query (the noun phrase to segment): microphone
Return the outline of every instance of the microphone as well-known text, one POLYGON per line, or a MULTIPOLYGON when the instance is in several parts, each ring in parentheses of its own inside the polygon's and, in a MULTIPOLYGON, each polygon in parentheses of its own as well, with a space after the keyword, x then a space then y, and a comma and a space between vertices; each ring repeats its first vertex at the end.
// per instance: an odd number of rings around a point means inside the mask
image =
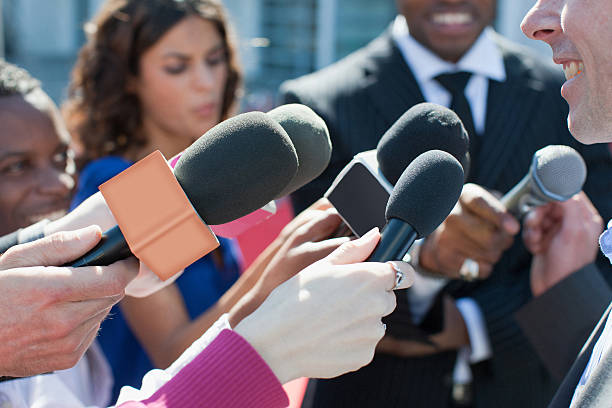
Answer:
MULTIPOLYGON (((265 114, 260 112, 249 112, 229 119, 212 128, 185 150, 176 163, 174 175, 193 208, 202 219, 211 224, 223 224, 252 212, 263 206, 280 193, 294 177, 297 171, 297 155, 294 147, 285 130, 277 123, 265 114)), ((116 226, 105 232, 100 243, 84 256, 72 262, 70 266, 107 265, 131 255, 130 249, 120 228, 116 226)), ((189 265, 198 258, 194 258, 183 266, 189 265)), ((173 253, 166 253, 165 257, 172 257, 173 253)), ((156 219, 151 219, 151 224, 156 225, 156 219)))
POLYGON ((501 201, 508 210, 515 215, 522 216, 532 207, 539 206, 552 201, 564 201, 581 191, 587 175, 587 170, 585 162, 579 153, 571 147, 563 145, 549 145, 535 152, 532 161, 529 171, 521 181, 506 194, 502 197, 501 201))
POLYGON ((409 164, 397 181, 386 207, 385 215, 387 222, 381 233, 381 240, 367 261, 382 262, 394 260, 402 260, 416 239, 427 236, 441 224, 451 211, 459 198, 464 183, 464 172, 460 163, 449 153, 438 150, 430 150, 420 155, 409 164))
POLYGON ((448 152, 458 160, 463 167, 464 173, 468 174, 470 161, 469 152, 469 136, 460 119, 455 112, 443 106, 431 103, 420 103, 412 107, 401 116, 385 133, 381 138, 377 146, 377 159, 382 173, 391 184, 395 185, 403 172, 413 159, 425 152, 431 150, 440 150, 448 152))
MULTIPOLYGON (((314 179, 324 171, 330 161, 332 148, 328 130, 324 121, 309 107, 299 104, 285 104, 270 111, 266 114, 282 126, 289 136, 296 150, 298 161, 297 173, 283 190, 274 198, 279 199, 293 192, 314 179)), ((259 209, 254 212, 228 223, 220 225, 212 225, 211 228, 216 235, 228 238, 237 237, 249 229, 269 219, 275 212, 264 209, 259 209)))
POLYGON ((408 110, 387 130, 380 140, 377 150, 359 153, 340 173, 324 195, 334 205, 343 220, 356 236, 360 236, 376 226, 382 229, 386 222, 384 214, 388 200, 394 185, 408 165, 417 157, 424 152, 435 149, 449 152, 462 164, 465 173, 469 169, 469 138, 458 116, 451 110, 439 105, 428 103, 421 103, 408 110))
POLYGON ((323 119, 310 108, 301 104, 285 104, 270 111, 266 114, 280 124, 290 137, 296 150, 298 161, 298 167, 297 172, 289 184, 276 198, 281 198, 295 191, 316 178, 327 168, 331 157, 332 147, 328 129, 323 119))

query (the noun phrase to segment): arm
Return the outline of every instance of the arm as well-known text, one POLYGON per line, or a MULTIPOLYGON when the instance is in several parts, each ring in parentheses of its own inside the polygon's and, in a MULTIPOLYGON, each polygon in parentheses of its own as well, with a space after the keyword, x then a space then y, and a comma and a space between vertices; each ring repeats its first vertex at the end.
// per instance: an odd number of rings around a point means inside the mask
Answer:
POLYGON ((558 378, 563 378, 590 332, 609 303, 611 291, 594 263, 597 255, 597 239, 602 229, 602 220, 597 211, 584 193, 580 193, 565 202, 551 203, 533 210, 526 218, 523 236, 526 245, 533 254, 530 275, 532 292, 535 298, 516 313, 517 321, 550 371, 558 378), (559 343, 560 338, 565 340, 559 343))
MULTIPOLYGON (((280 394, 280 384, 302 376, 322 378, 333 377, 360 367, 372 360, 375 345, 385 332, 379 319, 393 310, 396 301, 390 289, 395 287, 395 270, 387 264, 375 263, 362 263, 375 247, 380 237, 376 230, 359 239, 343 245, 325 258, 313 264, 275 289, 255 311, 240 321, 232 312, 228 321, 235 326, 235 333, 223 331, 207 349, 201 340, 196 341, 175 364, 165 371, 155 370, 147 374, 151 383, 154 375, 160 379, 142 402, 127 402, 121 407, 199 406, 203 403, 231 408, 244 406, 265 407, 286 406, 287 402, 280 394), (263 376, 265 381, 256 382, 255 375, 263 376), (230 350, 236 349, 237 357, 232 357, 230 350), (268 368, 278 380, 272 380, 268 368), (260 357, 254 356, 249 344, 260 357), (350 351, 345 347, 351 343, 350 351)), ((404 274, 412 273, 408 265, 398 265, 404 274)), ((402 288, 412 280, 407 278, 402 288)))
POLYGON ((244 316, 261 304, 273 289, 303 268, 327 255, 347 239, 323 240, 339 225, 340 219, 334 210, 324 210, 329 207, 328 203, 320 201, 304 212, 284 228, 279 236, 256 260, 231 288, 208 310, 192 321, 189 317, 178 288, 172 285, 146 298, 126 297, 120 305, 131 328, 157 367, 166 367, 180 355, 187 347, 213 324, 222 314, 226 313, 239 302, 244 316))

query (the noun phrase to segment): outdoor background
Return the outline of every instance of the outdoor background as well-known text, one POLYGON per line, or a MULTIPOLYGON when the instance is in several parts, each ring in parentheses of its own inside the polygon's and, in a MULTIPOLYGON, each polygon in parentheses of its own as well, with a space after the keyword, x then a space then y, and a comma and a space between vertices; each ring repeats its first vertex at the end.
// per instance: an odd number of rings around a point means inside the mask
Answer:
MULTIPOLYGON (((365 44, 384 30, 395 16, 395 0, 224 0, 239 39, 241 60, 246 74, 246 90, 242 110, 265 110, 274 106, 278 86, 283 80, 297 77, 330 64, 365 44)), ((44 89, 60 104, 64 97, 70 71, 78 50, 84 41, 83 25, 96 11, 103 0, 0 0, 0 57, 26 68, 42 81, 44 89)), ((499 0, 495 28, 501 33, 514 40, 535 48, 544 55, 551 56, 548 47, 527 40, 520 31, 519 24, 526 11, 533 5, 534 0, 499 0)))

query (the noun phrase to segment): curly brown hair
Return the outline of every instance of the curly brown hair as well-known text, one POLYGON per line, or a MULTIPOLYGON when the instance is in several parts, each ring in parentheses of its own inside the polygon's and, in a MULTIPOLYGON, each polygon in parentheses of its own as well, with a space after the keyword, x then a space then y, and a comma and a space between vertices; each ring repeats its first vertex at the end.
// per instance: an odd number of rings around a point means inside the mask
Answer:
POLYGON ((186 17, 197 16, 213 23, 218 30, 226 49, 228 72, 221 111, 222 120, 227 118, 238 97, 242 78, 237 59, 235 47, 223 6, 219 0, 107 0, 94 18, 85 27, 88 37, 86 44, 81 49, 71 77, 67 100, 62 109, 69 129, 80 141, 84 150, 81 160, 85 162, 108 155, 121 155, 133 147, 145 145, 146 139, 141 130, 142 122, 140 103, 137 96, 127 90, 128 80, 138 75, 140 57, 169 30, 186 17))

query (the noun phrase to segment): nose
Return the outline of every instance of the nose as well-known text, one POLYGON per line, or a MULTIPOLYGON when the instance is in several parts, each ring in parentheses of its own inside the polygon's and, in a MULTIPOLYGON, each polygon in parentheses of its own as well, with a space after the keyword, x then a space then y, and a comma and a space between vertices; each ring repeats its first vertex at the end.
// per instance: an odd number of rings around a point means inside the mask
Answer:
POLYGON ((521 28, 524 34, 531 39, 544 41, 550 44, 556 36, 562 31, 561 22, 561 11, 563 6, 564 0, 538 0, 536 4, 529 11, 524 18, 521 24, 521 28))
POLYGON ((66 197, 75 186, 75 181, 72 175, 69 174, 65 171, 52 167, 40 172, 39 181, 40 181, 39 190, 42 194, 62 198, 66 197))
POLYGON ((212 88, 214 84, 214 76, 211 68, 207 64, 203 63, 204 64, 199 65, 195 71, 193 80, 195 88, 203 90, 208 90, 212 88))

